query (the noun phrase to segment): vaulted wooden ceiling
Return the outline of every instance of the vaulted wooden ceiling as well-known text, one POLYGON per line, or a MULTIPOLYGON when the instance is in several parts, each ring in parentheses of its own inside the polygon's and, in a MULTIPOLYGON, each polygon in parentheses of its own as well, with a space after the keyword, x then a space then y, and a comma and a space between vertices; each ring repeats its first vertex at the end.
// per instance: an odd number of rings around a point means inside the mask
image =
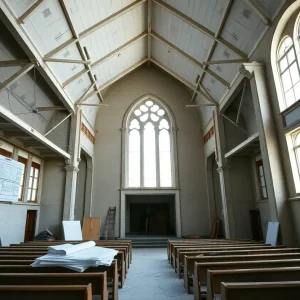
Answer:
MULTIPOLYGON (((143 64, 156 65, 180 81, 190 89, 192 102, 217 104, 227 91, 234 79, 241 63, 247 61, 255 47, 271 24, 277 13, 285 1, 281 0, 116 0, 1 0, 0 6, 11 21, 16 23, 15 27, 34 45, 38 59, 50 73, 52 81, 56 81, 57 89, 70 107, 81 104, 85 114, 93 125, 97 111, 97 107, 85 105, 106 102, 102 92, 116 81, 143 64)), ((9 73, 0 77, 2 82, 11 76, 14 70, 19 71, 29 66, 23 62, 20 66, 11 65, 9 73)), ((0 51, 0 61, 7 61, 8 57, 0 51)), ((205 107, 205 112, 209 113, 212 107, 205 107)))

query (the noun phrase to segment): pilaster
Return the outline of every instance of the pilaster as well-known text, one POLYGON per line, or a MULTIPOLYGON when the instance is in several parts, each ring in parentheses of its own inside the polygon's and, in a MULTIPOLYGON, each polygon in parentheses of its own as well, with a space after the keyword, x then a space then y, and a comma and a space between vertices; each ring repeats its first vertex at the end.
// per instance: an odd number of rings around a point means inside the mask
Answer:
POLYGON ((276 130, 274 118, 272 110, 271 102, 269 97, 267 81, 265 73, 264 65, 256 62, 244 63, 240 71, 243 74, 250 79, 251 88, 256 119, 260 142, 261 153, 264 165, 266 185, 268 190, 268 197, 271 221, 279 221, 282 239, 282 242, 286 245, 294 246, 295 240, 292 217, 288 201, 288 194, 285 180, 285 176, 282 164, 281 152, 276 130))
POLYGON ((80 142, 81 120, 81 112, 80 107, 75 114, 71 118, 71 123, 69 143, 68 151, 71 156, 70 160, 66 160, 66 175, 65 194, 64 201, 63 220, 74 220, 74 216, 76 196, 77 174, 79 170, 78 167, 80 159, 80 142))

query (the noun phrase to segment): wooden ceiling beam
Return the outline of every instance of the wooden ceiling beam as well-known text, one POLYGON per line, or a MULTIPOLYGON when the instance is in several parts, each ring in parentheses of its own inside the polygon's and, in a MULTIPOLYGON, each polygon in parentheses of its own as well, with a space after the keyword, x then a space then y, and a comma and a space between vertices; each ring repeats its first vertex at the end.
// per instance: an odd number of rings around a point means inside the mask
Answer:
POLYGON ((44 0, 39 0, 36 2, 28 9, 18 18, 17 17, 17 22, 20 23, 24 23, 25 19, 41 4, 42 4, 44 0))
MULTIPOLYGON (((70 39, 63 44, 52 50, 44 56, 48 58, 56 54, 61 51, 65 48, 73 44, 86 37, 95 31, 106 25, 111 22, 135 8, 145 2, 147 0, 136 0, 136 1, 127 6, 103 20, 90 27, 79 34, 75 34, 77 36, 70 39)), ((68 24, 72 20, 68 16, 67 18, 68 24)), ((62 1, 60 0, 60 3, 64 2, 62 1)), ((64 12, 66 11, 63 8, 64 12)), ((74 33, 73 31, 73 35, 75 36, 74 33)))
MULTIPOLYGON (((98 66, 102 63, 106 61, 119 53, 123 51, 130 46, 141 39, 147 36, 148 34, 147 32, 143 32, 129 41, 124 44, 116 49, 112 51, 103 57, 91 64, 91 68, 92 70, 98 66)), ((74 75, 63 83, 62 86, 64 87, 66 86, 75 80, 88 73, 88 70, 85 70, 85 69, 81 71, 74 75)))
MULTIPOLYGON (((196 86, 195 86, 186 80, 170 69, 158 61, 153 58, 151 58, 151 61, 166 72, 181 82, 192 90, 196 90, 196 86)), ((195 92, 201 95, 207 100, 215 105, 217 105, 217 102, 201 90, 195 92)))
POLYGON ((87 89, 86 90, 80 98, 76 101, 75 106, 79 105, 80 104, 89 98, 87 98, 88 93, 89 93, 96 83, 92 83, 92 85, 87 89))
POLYGON ((264 22, 266 26, 271 26, 272 22, 270 18, 268 17, 267 16, 262 10, 262 9, 257 6, 257 4, 255 4, 253 0, 248 0, 248 2, 251 7, 261 18, 264 22))
POLYGON ((5 67, 20 66, 24 66, 30 63, 31 61, 28 59, 22 59, 18 60, 14 60, 0 61, 0 67, 5 67))
POLYGON ((204 68, 203 64, 198 61, 188 54, 177 47, 173 44, 166 40, 162 37, 156 33, 152 31, 151 35, 158 40, 162 42, 170 48, 172 49, 178 53, 189 61, 194 64, 208 74, 227 87, 227 88, 230 87, 230 84, 225 80, 214 72, 208 69, 204 68))
POLYGON ((0 92, 7 87, 7 86, 12 84, 20 78, 27 73, 32 69, 34 68, 34 64, 33 63, 29 63, 23 67, 17 72, 0 84, 0 92))
POLYGON ((151 38, 152 24, 152 0, 148 0, 148 21, 147 25, 148 29, 148 35, 147 44, 148 52, 147 50, 148 55, 148 59, 147 64, 148 68, 150 67, 151 61, 150 62, 151 54, 151 42, 152 36, 151 38))
MULTIPOLYGON (((133 65, 127 69, 120 73, 116 76, 114 77, 110 80, 102 85, 98 87, 100 91, 101 91, 107 88, 114 83, 137 68, 146 62, 147 62, 148 58, 146 57, 133 65)), ((92 96, 93 96, 94 92, 93 90, 91 93, 87 95, 87 99, 88 98, 92 96)))
POLYGON ((218 35, 215 34, 211 31, 202 25, 179 11, 166 3, 160 0, 151 0, 154 2, 178 17, 188 24, 207 36, 226 47, 237 54, 243 58, 247 58, 247 54, 242 51, 229 42, 224 39, 218 35))
POLYGON ((82 64, 86 65, 91 64, 91 61, 89 60, 77 60, 67 59, 51 58, 44 58, 45 63, 46 62, 50 62, 65 63, 69 63, 82 64))
MULTIPOLYGON (((219 26, 217 31, 215 34, 216 39, 221 33, 224 27, 227 20, 229 14, 231 10, 232 5, 234 0, 228 0, 228 2, 227 6, 225 10, 219 26)), ((197 82, 196 86, 196 90, 195 90, 191 99, 191 102, 194 102, 195 100, 196 95, 196 91, 201 85, 203 79, 205 74, 205 72, 203 72, 200 76, 197 82)), ((206 61, 210 61, 217 45, 217 41, 215 40, 214 40, 213 44, 207 56, 207 57, 206 61)), ((206 69, 208 65, 204 65, 204 69, 206 69)), ((247 57, 243 59, 248 59, 248 57, 247 57)))
POLYGON ((232 60, 221 60, 211 61, 207 61, 203 62, 203 65, 213 65, 226 64, 230 64, 241 63, 248 62, 248 60, 244 59, 234 59, 232 60))

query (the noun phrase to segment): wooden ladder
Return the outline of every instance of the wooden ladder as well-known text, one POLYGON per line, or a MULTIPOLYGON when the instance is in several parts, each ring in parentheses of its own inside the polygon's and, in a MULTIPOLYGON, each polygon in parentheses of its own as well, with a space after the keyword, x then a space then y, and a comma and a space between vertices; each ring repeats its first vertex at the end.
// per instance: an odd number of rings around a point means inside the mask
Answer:
POLYGON ((109 208, 106 220, 105 227, 105 239, 114 239, 115 237, 115 222, 116 208, 115 206, 113 207, 109 207, 109 208))

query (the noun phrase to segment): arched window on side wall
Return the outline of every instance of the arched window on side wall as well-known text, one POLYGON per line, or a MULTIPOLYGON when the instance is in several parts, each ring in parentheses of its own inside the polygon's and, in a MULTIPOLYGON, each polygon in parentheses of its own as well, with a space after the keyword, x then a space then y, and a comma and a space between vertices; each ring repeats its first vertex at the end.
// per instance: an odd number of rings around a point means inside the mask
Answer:
POLYGON ((293 41, 291 37, 285 36, 279 45, 277 53, 277 59, 282 88, 284 97, 283 96, 284 102, 284 108, 287 108, 300 99, 300 78, 299 65, 297 60, 293 41))
POLYGON ((126 158, 125 184, 127 188, 168 188, 175 187, 174 164, 174 140, 172 126, 172 119, 166 107, 160 102, 155 99, 149 98, 137 103, 130 112, 127 118, 126 139, 126 158))

